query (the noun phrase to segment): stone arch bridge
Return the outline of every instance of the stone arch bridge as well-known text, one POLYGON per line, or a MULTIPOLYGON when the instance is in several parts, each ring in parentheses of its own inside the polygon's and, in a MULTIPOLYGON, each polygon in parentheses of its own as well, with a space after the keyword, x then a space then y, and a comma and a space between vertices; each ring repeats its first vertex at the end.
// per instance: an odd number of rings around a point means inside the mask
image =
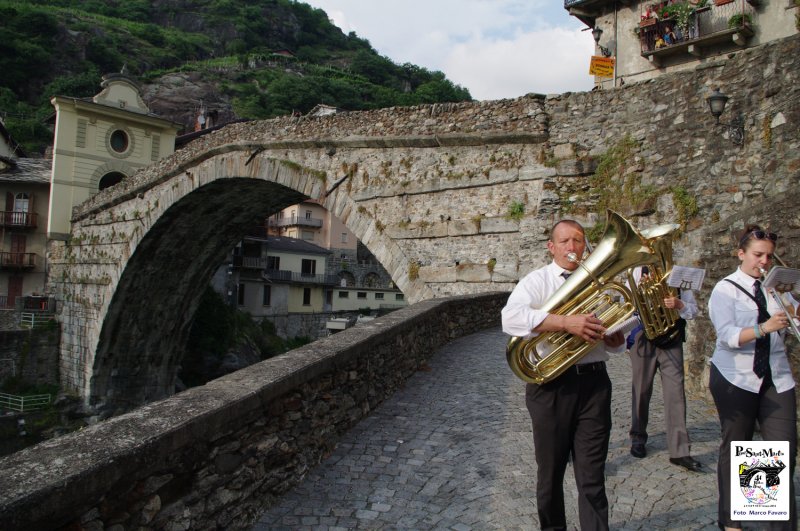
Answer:
POLYGON ((63 387, 76 390, 90 407, 123 410, 171 394, 192 318, 203 289, 229 249, 265 217, 304 198, 315 198, 344 222, 381 262, 410 302, 459 294, 509 290, 521 275, 546 260, 543 242, 552 221, 566 213, 592 225, 611 194, 625 214, 640 214, 644 226, 684 216, 688 196, 698 208, 682 219, 687 229, 678 247, 682 261, 702 266, 726 241, 707 242, 709 235, 719 235, 744 208, 785 196, 797 174, 798 117, 798 39, 788 39, 755 52, 738 54, 704 68, 614 90, 551 96, 530 95, 513 100, 446 104, 345 113, 319 118, 291 117, 232 125, 206 136, 74 209, 70 240, 51 243, 48 284, 60 301, 61 342, 60 371, 63 387), (716 130, 703 101, 711 84, 721 85, 732 98, 730 106, 748 116, 747 124, 769 132, 769 143, 750 132, 744 147, 735 146, 716 130), (624 138, 631 139, 629 153, 605 182, 590 181, 596 167, 607 163, 624 138), (772 65, 759 98, 751 96, 752 61, 772 65), (659 193, 640 196, 630 192, 645 188, 659 193))

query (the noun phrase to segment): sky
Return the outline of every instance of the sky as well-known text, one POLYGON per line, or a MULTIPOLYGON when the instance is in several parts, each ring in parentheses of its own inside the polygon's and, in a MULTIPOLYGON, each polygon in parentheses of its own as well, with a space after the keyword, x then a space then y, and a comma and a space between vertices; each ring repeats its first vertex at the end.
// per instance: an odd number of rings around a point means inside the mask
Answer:
POLYGON ((591 90, 594 78, 588 74, 590 59, 594 52, 594 42, 590 31, 582 31, 586 26, 567 13, 562 0, 303 0, 310 5, 324 10, 332 21, 345 33, 353 31, 360 37, 369 41, 374 49, 398 64, 409 62, 432 71, 442 71, 450 81, 467 89, 475 100, 514 98, 530 93, 548 94, 591 90))

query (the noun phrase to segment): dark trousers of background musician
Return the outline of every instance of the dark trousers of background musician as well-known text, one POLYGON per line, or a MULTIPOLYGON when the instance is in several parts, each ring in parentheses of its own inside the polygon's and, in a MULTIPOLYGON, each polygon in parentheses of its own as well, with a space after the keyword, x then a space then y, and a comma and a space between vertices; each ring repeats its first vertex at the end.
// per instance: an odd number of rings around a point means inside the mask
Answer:
POLYGON ((671 458, 690 456, 690 442, 686 425, 686 402, 684 388, 683 348, 680 342, 675 348, 659 349, 641 331, 636 337, 630 352, 632 371, 632 408, 630 433, 631 443, 646 443, 648 438, 647 429, 649 418, 649 409, 656 370, 660 372, 662 385, 667 446, 671 458))
POLYGON ((566 529, 566 523, 563 484, 568 458, 572 455, 575 479, 578 491, 580 527, 583 531, 608 530, 608 502, 606 494, 604 472, 608 449, 611 425, 611 382, 605 369, 579 375, 573 367, 556 379, 543 385, 528 384, 526 388, 526 404, 532 419, 533 435, 537 468, 537 507, 541 529, 566 529))
POLYGON ((797 519, 794 488, 793 483, 797 442, 795 389, 778 394, 771 380, 764 385, 759 393, 751 393, 731 384, 724 378, 716 367, 712 364, 710 370, 710 378, 709 387, 719 414, 721 426, 721 441, 717 469, 719 496, 719 527, 742 527, 739 522, 730 520, 731 487, 730 478, 730 442, 735 440, 744 441, 752 440, 757 419, 760 428, 761 438, 766 441, 789 441, 790 451, 790 517, 789 521, 776 521, 764 522, 771 529, 797 531, 797 519))

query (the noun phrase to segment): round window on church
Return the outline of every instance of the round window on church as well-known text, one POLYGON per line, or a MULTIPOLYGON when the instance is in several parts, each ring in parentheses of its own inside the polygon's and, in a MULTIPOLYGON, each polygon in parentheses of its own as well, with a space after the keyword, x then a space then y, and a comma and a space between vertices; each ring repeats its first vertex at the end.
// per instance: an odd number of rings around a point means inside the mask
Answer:
POLYGON ((122 130, 117 129, 111 133, 109 140, 110 145, 113 150, 118 153, 123 153, 128 150, 129 144, 129 138, 126 132, 122 130))

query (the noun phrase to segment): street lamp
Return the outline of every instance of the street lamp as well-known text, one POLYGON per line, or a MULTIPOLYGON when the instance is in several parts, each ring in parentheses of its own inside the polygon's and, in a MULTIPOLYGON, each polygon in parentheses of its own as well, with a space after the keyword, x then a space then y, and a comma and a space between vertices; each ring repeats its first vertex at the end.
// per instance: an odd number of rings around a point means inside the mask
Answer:
POLYGON ((723 113, 729 97, 720 92, 719 88, 715 87, 710 95, 706 98, 711 114, 715 117, 717 125, 727 126, 730 140, 737 145, 743 145, 744 136, 743 119, 740 113, 729 123, 720 122, 720 116, 723 113))
POLYGON ((604 57, 608 57, 611 56, 611 52, 609 49, 604 47, 599 44, 600 39, 602 35, 603 31, 599 26, 595 26, 592 30, 592 34, 595 42, 604 57))

